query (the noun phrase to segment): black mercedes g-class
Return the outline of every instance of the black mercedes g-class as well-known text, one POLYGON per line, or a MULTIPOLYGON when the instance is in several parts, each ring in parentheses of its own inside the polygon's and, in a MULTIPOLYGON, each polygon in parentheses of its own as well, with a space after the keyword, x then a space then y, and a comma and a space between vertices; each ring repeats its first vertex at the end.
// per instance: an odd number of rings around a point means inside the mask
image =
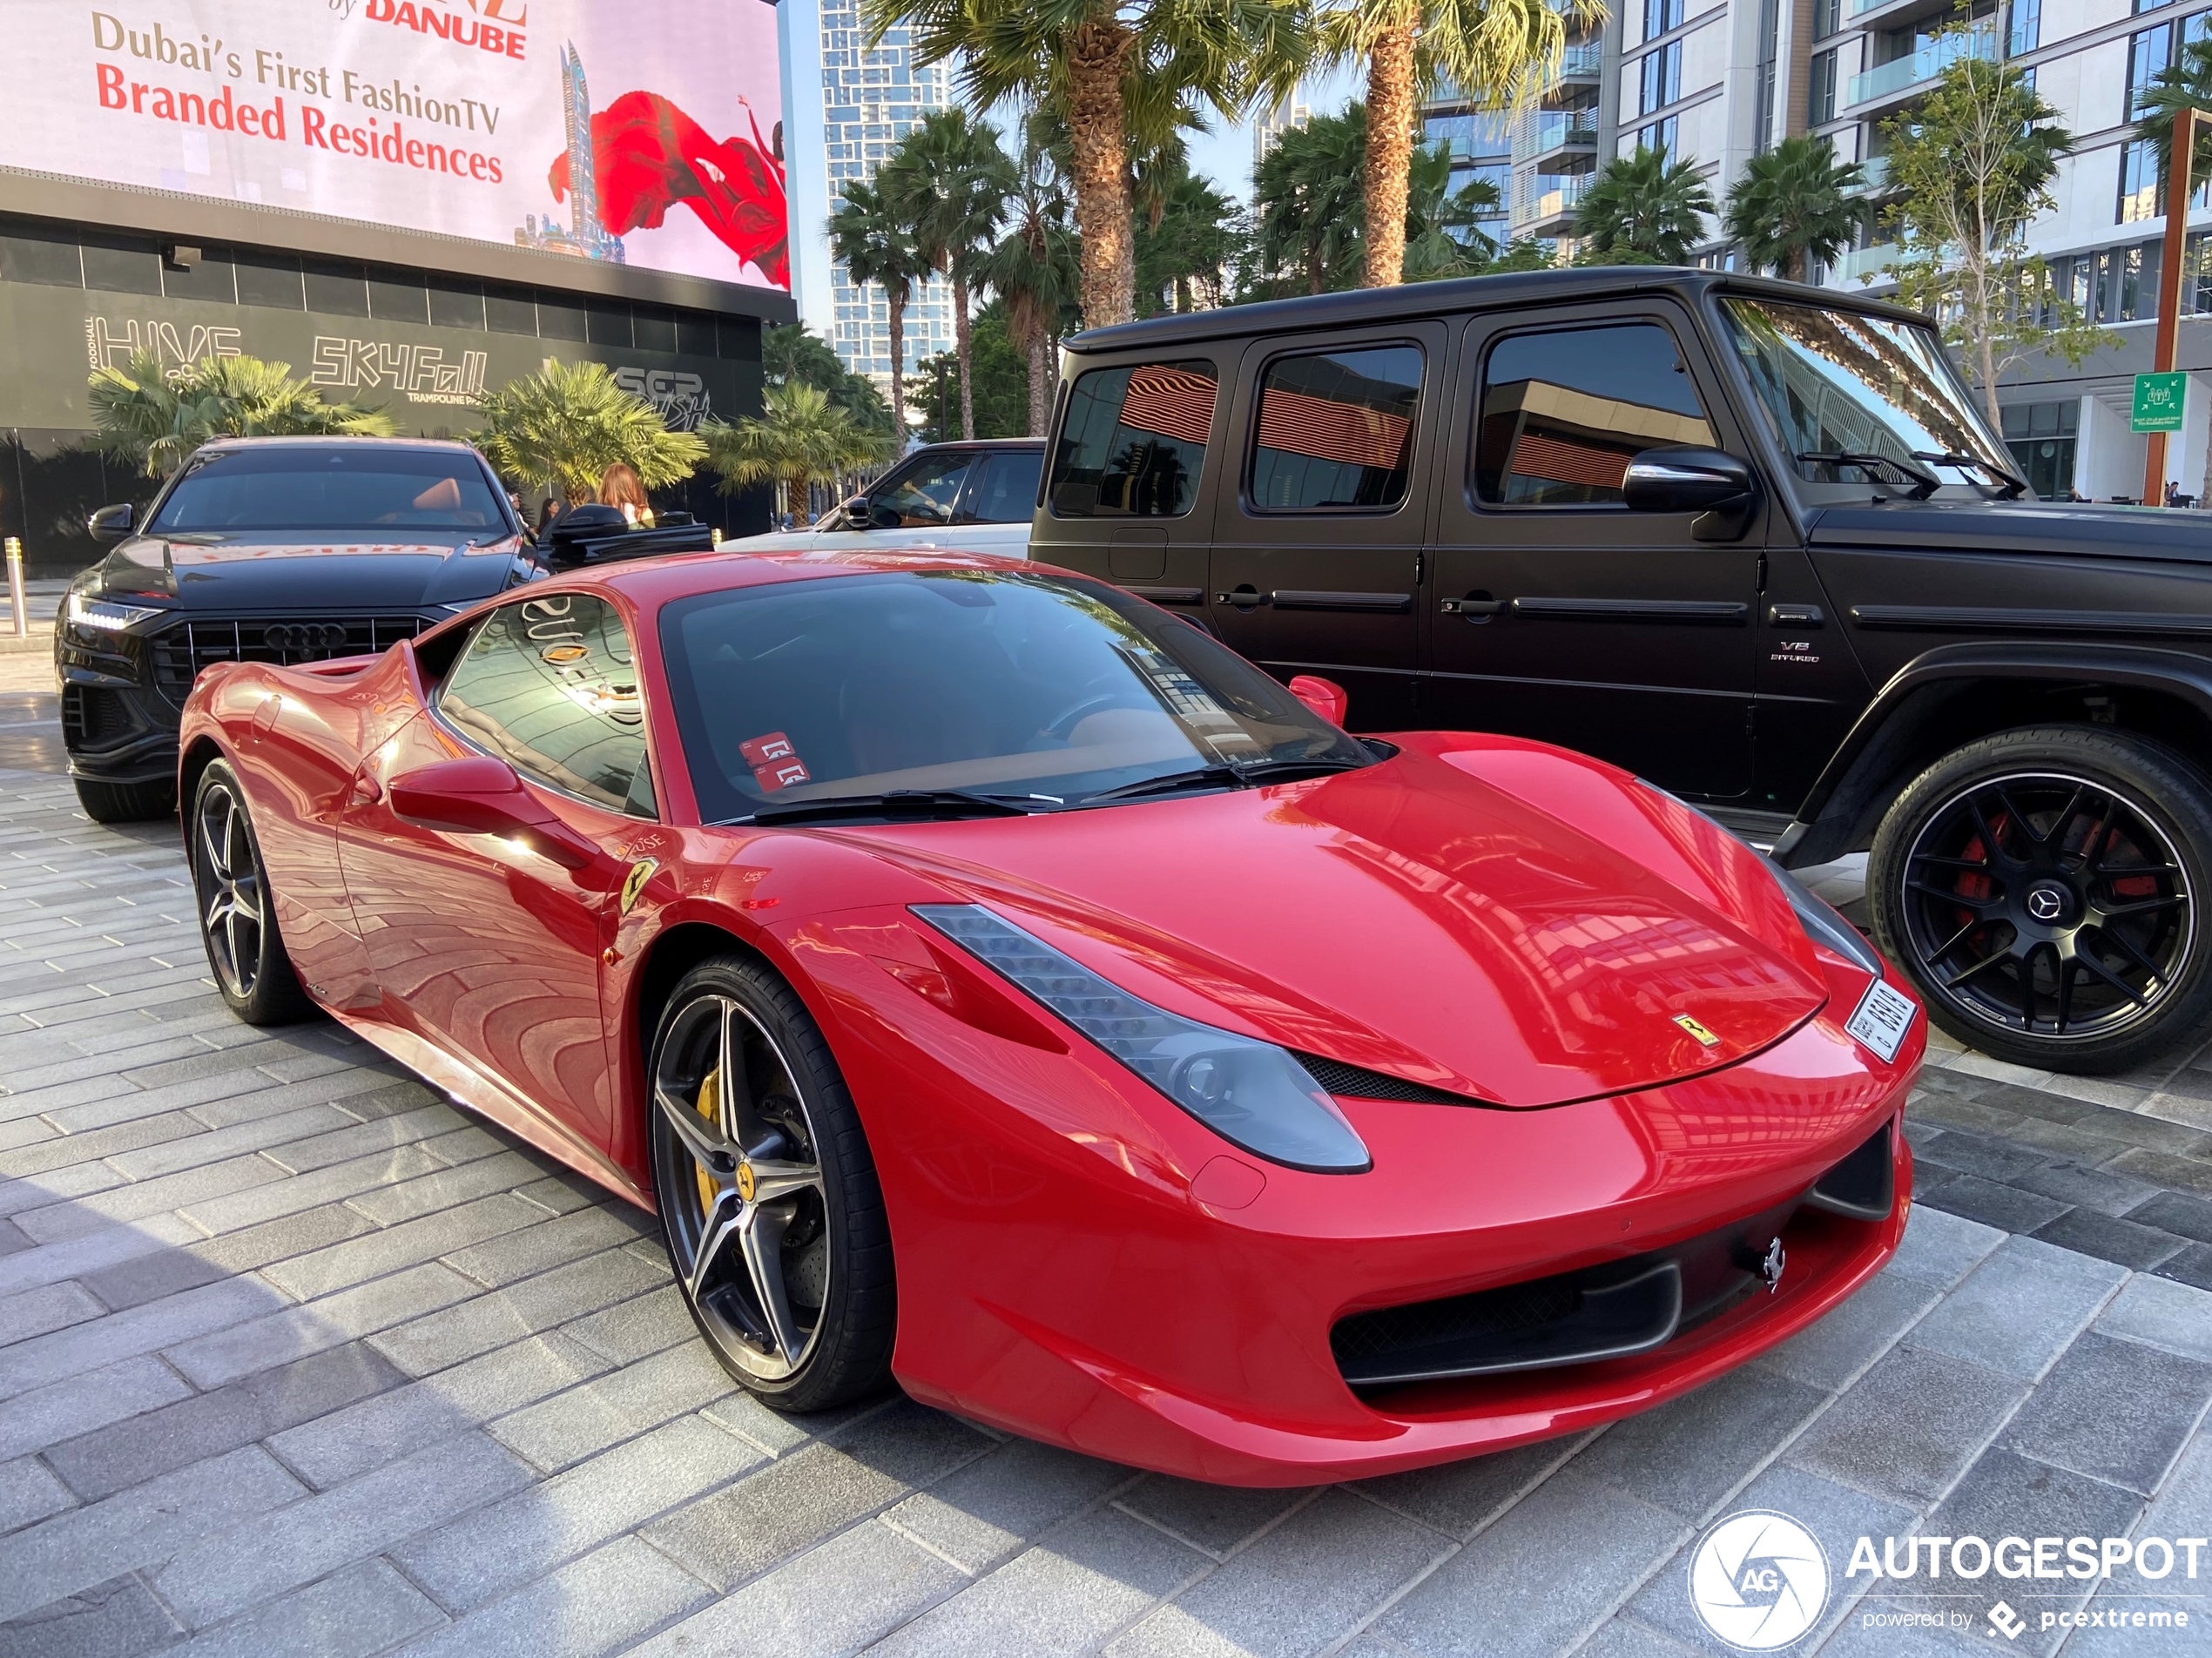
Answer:
POLYGON ((1686 798, 1800 867, 1871 846, 1868 900, 1878 940, 1912 977, 1941 1027, 1985 1051, 2043 1069, 2116 1070, 2204 1028, 2212 980, 2212 522, 2185 512, 2039 502, 1922 315, 1870 300, 1716 272, 1619 267, 1476 278, 1180 314, 1085 334, 1070 340, 1031 556, 1104 578, 1190 617, 1280 677, 1313 672, 1345 684, 1356 730, 1444 727, 1516 733, 1590 751, 1686 798))

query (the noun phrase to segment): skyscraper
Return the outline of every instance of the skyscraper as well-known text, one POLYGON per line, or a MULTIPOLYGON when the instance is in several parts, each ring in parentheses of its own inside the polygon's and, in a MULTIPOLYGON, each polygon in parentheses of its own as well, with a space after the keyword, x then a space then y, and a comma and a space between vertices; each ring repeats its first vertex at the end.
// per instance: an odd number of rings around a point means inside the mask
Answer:
MULTIPOLYGON (((879 46, 869 47, 858 0, 820 0, 819 59, 823 107, 827 212, 833 213, 844 204, 843 187, 851 179, 871 179, 903 137, 927 113, 947 104, 948 72, 946 67, 914 65, 906 29, 891 30, 879 46)), ((832 271, 833 315, 828 333, 831 343, 848 368, 887 389, 891 367, 887 303, 880 286, 853 285, 841 265, 832 271)), ((935 279, 916 286, 904 319, 905 370, 909 375, 921 358, 951 347, 953 338, 948 286, 935 279)))
POLYGON ((565 231, 549 214, 542 220, 530 213, 515 236, 518 245, 616 263, 625 263, 625 249, 619 237, 608 233, 599 215, 589 85, 583 66, 573 43, 563 43, 560 58, 572 226, 565 231))

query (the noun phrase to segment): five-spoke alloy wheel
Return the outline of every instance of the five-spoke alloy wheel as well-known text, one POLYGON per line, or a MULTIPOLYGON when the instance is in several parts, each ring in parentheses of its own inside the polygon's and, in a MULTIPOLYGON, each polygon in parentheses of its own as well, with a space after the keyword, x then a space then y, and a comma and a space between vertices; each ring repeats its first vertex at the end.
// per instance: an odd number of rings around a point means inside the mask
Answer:
POLYGON ((218 760, 201 773, 187 826, 189 855, 204 945, 221 995, 232 1010, 250 1025, 270 1025, 294 1021, 314 1012, 283 947, 258 842, 239 782, 229 765, 218 760))
POLYGON ((2204 902, 2212 845, 2212 789, 2177 755, 2139 738, 2093 728, 2058 727, 2000 734, 1949 754, 1908 787, 1878 833, 1868 876, 1881 941, 1915 981, 1936 1021, 1960 1039, 2000 1057, 2044 1068, 2108 1071, 2134 1062, 2201 1020, 2212 989, 2204 902))
POLYGON ((656 1192, 677 1277, 695 1320, 725 1367, 749 1389, 786 1409, 821 1409, 871 1391, 886 1378, 895 1316, 887 1226, 864 1135, 826 1042, 791 987, 759 961, 732 955, 695 967, 671 996, 648 1060, 656 1192))

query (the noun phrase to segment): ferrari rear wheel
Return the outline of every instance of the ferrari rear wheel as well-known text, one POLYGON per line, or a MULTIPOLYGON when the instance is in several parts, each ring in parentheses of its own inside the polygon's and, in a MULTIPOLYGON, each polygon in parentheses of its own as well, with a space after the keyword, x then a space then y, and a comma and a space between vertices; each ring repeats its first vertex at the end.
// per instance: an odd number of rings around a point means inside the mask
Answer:
POLYGON ((233 1012, 249 1025, 267 1026, 299 1021, 316 1011, 296 976, 281 939, 258 844, 239 781, 226 762, 216 761, 204 771, 194 795, 188 828, 188 848, 203 942, 219 993, 233 1012))
POLYGON ((875 1391, 887 1382, 896 1318, 888 1224, 866 1136, 827 1043, 791 987, 758 960, 734 954, 700 964, 678 984, 662 1017, 649 1059, 651 1145, 658 1204, 678 1285, 701 1332, 731 1375, 765 1402, 789 1412, 826 1409, 875 1391))

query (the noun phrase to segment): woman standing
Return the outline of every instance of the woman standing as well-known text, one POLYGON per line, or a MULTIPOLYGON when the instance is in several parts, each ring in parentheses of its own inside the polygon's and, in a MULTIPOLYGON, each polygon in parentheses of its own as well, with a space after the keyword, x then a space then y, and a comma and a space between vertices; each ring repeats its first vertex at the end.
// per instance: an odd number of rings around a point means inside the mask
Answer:
POLYGON ((619 509, 631 527, 654 527, 654 514, 636 471, 626 463, 617 462, 604 472, 597 491, 599 503, 619 509))

